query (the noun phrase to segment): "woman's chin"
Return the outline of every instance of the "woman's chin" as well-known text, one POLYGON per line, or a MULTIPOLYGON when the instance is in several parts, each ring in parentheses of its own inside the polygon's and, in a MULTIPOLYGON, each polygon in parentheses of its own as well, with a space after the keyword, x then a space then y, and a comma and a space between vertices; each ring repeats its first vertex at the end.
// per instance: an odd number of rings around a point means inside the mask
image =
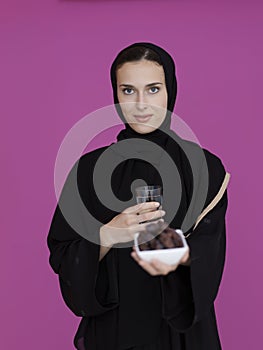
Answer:
POLYGON ((131 128, 138 133, 143 134, 149 133, 155 130, 156 130, 156 128, 151 126, 149 126, 139 123, 141 124, 133 123, 129 125, 132 127, 131 128))

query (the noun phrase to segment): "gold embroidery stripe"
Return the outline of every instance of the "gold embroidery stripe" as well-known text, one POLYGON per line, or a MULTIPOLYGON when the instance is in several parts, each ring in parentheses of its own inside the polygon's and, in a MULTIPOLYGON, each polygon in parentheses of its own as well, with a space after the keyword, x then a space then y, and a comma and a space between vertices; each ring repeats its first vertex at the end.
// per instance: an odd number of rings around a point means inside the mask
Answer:
POLYGON ((198 224, 208 212, 212 210, 222 197, 226 189, 230 179, 230 174, 228 173, 226 173, 224 180, 219 191, 212 201, 210 203, 203 211, 198 217, 194 227, 193 230, 195 229, 198 224))
MULTIPOLYGON (((228 173, 226 172, 224 180, 219 191, 212 201, 210 203, 202 212, 198 217, 194 227, 193 230, 195 229, 198 224, 208 212, 212 210, 222 197, 228 185, 230 178, 230 173, 228 173)), ((186 237, 190 236, 191 233, 189 233, 186 237)))

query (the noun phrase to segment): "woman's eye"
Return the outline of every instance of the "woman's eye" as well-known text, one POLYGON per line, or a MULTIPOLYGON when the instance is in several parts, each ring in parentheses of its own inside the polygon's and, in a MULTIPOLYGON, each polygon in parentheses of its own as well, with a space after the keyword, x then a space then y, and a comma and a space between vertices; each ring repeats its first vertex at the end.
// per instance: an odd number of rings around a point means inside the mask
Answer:
POLYGON ((159 90, 159 88, 157 87, 151 87, 150 90, 151 93, 157 93, 159 90))
POLYGON ((129 88, 126 88, 122 90, 125 94, 129 95, 133 93, 133 89, 129 88))

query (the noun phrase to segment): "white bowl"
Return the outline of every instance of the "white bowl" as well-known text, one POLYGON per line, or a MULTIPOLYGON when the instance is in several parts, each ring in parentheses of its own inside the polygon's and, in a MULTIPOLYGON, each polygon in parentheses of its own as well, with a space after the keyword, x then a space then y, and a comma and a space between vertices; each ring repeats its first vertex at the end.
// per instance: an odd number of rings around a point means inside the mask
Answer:
POLYGON ((139 249, 138 243, 138 239, 139 233, 136 233, 134 237, 134 241, 135 249, 139 257, 144 260, 149 262, 150 261, 155 258, 167 264, 174 265, 172 264, 177 264, 189 249, 189 248, 186 241, 182 231, 178 229, 174 230, 181 236, 183 244, 183 247, 173 248, 157 249, 151 250, 147 250, 143 251, 139 249))

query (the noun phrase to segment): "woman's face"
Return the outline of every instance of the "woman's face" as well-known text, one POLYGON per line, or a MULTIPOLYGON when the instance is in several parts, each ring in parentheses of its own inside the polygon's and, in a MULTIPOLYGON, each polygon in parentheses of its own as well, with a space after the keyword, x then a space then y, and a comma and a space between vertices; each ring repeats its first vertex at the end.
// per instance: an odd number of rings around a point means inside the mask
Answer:
POLYGON ((161 125, 165 118, 167 106, 167 101, 168 97, 165 82, 165 77, 163 67, 154 62, 146 60, 142 60, 140 61, 124 63, 116 72, 117 84, 117 94, 123 115, 130 126, 133 129, 137 132, 143 134, 151 132, 158 128, 161 125))

